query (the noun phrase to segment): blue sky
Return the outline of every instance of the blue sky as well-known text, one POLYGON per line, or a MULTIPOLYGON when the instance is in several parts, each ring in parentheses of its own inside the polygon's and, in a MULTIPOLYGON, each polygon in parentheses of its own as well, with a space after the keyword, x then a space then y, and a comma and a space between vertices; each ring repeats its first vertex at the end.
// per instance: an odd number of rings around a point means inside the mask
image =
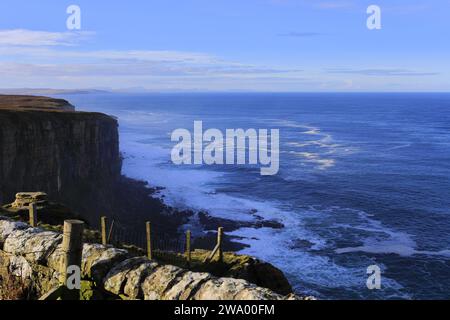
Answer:
POLYGON ((439 91, 450 91, 450 0, 260 0, 191 0, 127 1, 43 0, 37 1, 1 0, 0 8, 0 88, 54 88, 61 89, 90 88, 116 89, 137 88, 156 91, 439 91), (73 3, 81 8, 81 31, 73 31, 66 29, 66 8, 73 3), (373 3, 382 9, 382 30, 370 30, 366 27, 367 7, 373 3))

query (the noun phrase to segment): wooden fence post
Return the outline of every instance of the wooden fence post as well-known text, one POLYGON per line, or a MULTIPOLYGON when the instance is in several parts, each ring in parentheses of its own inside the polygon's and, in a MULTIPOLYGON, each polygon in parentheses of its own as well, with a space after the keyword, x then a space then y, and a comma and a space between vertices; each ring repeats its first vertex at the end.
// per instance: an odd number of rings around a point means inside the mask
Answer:
POLYGON ((103 216, 101 218, 101 229, 102 243, 105 247, 107 244, 107 233, 106 229, 107 225, 107 217, 103 216))
POLYGON ((62 248, 63 258, 60 273, 61 271, 61 280, 62 284, 65 288, 63 295, 63 299, 72 300, 79 300, 80 296, 80 290, 75 288, 71 290, 67 289, 67 282, 69 275, 67 271, 69 267, 76 266, 81 270, 82 254, 83 244, 82 240, 84 227, 84 222, 77 220, 66 220, 64 223, 64 228, 62 248))
POLYGON ((150 222, 146 222, 146 231, 147 249, 147 255, 148 259, 152 260, 153 258, 152 246, 151 239, 151 224, 150 222))
POLYGON ((31 227, 37 227, 38 222, 37 221, 37 207, 36 203, 33 202, 29 204, 29 223, 31 227))
POLYGON ((188 265, 190 265, 191 261, 191 232, 189 229, 186 233, 186 257, 188 265))
POLYGON ((114 218, 111 223, 107 239, 107 243, 111 243, 112 236, 115 220, 114 218))
POLYGON ((203 263, 207 263, 208 261, 212 261, 217 252, 219 256, 219 262, 222 262, 223 260, 223 250, 222 246, 223 238, 223 228, 221 227, 218 228, 217 243, 211 254, 204 259, 203 263))
POLYGON ((218 233, 217 244, 218 248, 219 262, 222 262, 223 260, 223 228, 221 227, 218 228, 218 233))

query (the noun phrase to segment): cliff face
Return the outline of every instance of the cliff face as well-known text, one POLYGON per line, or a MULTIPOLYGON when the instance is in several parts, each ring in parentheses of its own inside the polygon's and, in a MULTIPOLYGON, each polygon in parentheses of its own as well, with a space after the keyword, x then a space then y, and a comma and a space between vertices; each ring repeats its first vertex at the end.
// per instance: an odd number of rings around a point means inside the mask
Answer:
MULTIPOLYGON (((97 113, 74 112, 72 107, 67 101, 38 97, 34 100, 30 97, 22 97, 0 96, 0 203, 4 204, 13 200, 15 193, 22 191, 44 191, 53 199, 71 205, 76 203, 84 193, 91 193, 104 186, 108 186, 120 178, 121 162, 119 151, 118 124, 116 120, 106 115, 97 113)), ((100 201, 101 197, 91 195, 95 200, 100 201)))

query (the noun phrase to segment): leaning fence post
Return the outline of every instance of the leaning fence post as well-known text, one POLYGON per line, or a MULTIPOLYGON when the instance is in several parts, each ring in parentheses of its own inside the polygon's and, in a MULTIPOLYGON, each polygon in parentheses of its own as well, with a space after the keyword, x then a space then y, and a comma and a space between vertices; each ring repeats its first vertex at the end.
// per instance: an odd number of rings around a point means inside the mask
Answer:
POLYGON ((217 243, 218 249, 219 261, 222 262, 223 260, 223 249, 222 245, 223 239, 223 229, 224 228, 220 227, 218 229, 218 234, 217 243))
POLYGON ((210 254, 210 255, 205 258, 203 262, 205 263, 212 260, 216 254, 217 252, 219 256, 219 262, 222 262, 223 260, 223 250, 222 246, 223 238, 223 228, 221 227, 218 228, 217 242, 216 246, 210 254))
MULTIPOLYGON (((66 288, 64 291, 64 299, 73 300, 79 300, 80 296, 79 288, 67 288, 67 279, 71 276, 68 272, 68 268, 78 267, 78 270, 81 271, 82 254, 83 245, 82 240, 84 226, 84 222, 77 220, 66 220, 64 223, 64 228, 62 248, 63 258, 62 256, 61 275, 61 282, 66 288)), ((80 273, 76 276, 81 276, 81 272, 80 273)), ((81 282, 81 279, 77 280, 81 282)))
POLYGON ((152 260, 153 256, 152 250, 151 235, 151 224, 150 222, 146 222, 146 231, 147 249, 147 255, 148 259, 152 260))
POLYGON ((29 204, 29 223, 31 227, 37 227, 37 206, 35 202, 33 202, 29 204))
POLYGON ((186 233, 186 257, 188 265, 190 265, 191 259, 191 232, 189 229, 186 233))
POLYGON ((107 239, 107 243, 111 243, 111 240, 114 226, 115 220, 113 219, 111 223, 107 239))
POLYGON ((107 236, 106 229, 107 221, 107 217, 103 216, 101 218, 101 229, 102 243, 105 247, 107 244, 107 236))

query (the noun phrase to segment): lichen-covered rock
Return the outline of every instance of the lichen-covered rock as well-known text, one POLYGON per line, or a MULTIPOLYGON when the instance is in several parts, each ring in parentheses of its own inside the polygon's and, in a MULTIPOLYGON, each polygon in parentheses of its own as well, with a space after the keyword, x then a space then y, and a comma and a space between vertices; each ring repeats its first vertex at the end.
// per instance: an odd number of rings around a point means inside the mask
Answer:
POLYGON ((3 246, 4 242, 9 235, 14 231, 19 230, 23 230, 30 227, 28 225, 22 222, 18 222, 9 220, 9 219, 2 217, 0 217, 0 250, 3 246))
MULTIPOLYGON (((226 266, 225 271, 215 275, 222 277, 225 277, 238 279, 242 279, 261 287, 267 288, 282 295, 286 295, 294 291, 293 290, 288 280, 282 271, 270 264, 256 258, 246 255, 242 255, 231 252, 224 252, 223 257, 223 262, 226 266)), ((197 249, 192 252, 193 258, 198 261, 202 261, 212 252, 205 250, 197 249)), ((214 264, 210 264, 210 269, 214 275, 214 264)), ((221 265, 219 264, 217 269, 223 269, 221 265)))
POLYGON ((47 202, 47 194, 43 192, 21 192, 16 194, 15 201, 11 204, 11 208, 20 210, 24 210, 28 209, 30 204, 33 203, 40 206, 41 205, 45 205, 47 202))
POLYGON ((15 256, 13 255, 9 257, 9 263, 8 268, 7 268, 10 273, 11 274, 17 277, 19 277, 24 281, 31 278, 33 272, 32 268, 30 264, 24 257, 20 256, 15 256))
POLYGON ((84 276, 92 277, 96 282, 101 283, 103 279, 109 271, 115 264, 119 263, 124 260, 128 257, 128 252, 124 250, 102 245, 96 244, 84 244, 83 248, 82 261, 82 272, 84 276))
POLYGON ((307 301, 308 300, 316 300, 316 298, 312 296, 299 296, 293 293, 291 293, 283 298, 283 300, 303 300, 307 301))
POLYGON ((135 258, 128 259, 117 264, 110 270, 106 276, 103 281, 103 285, 106 290, 113 293, 117 295, 124 294, 124 293, 132 299, 136 299, 139 294, 139 285, 142 277, 148 272, 158 265, 156 263, 152 263, 144 257, 133 257, 135 258), (133 282, 137 282, 137 287, 133 288, 129 285, 127 289, 128 293, 129 294, 125 293, 125 288, 129 279, 133 282))
POLYGON ((47 259, 47 266, 55 270, 59 270, 62 264, 64 254, 62 250, 62 244, 59 244, 55 249, 49 256, 47 259))
POLYGON ((34 289, 38 297, 42 296, 51 290, 59 286, 60 284, 59 273, 51 268, 38 265, 33 265, 33 277, 32 275, 34 289))
POLYGON ((237 294, 250 286, 248 282, 244 280, 228 278, 220 278, 216 279, 212 279, 204 283, 197 292, 193 298, 193 300, 234 300, 237 294))
POLYGON ((219 278, 217 279, 212 279, 204 283, 196 293, 193 298, 195 300, 282 300, 284 297, 266 288, 259 287, 244 280, 229 278, 219 278))
POLYGON ((179 281, 172 286, 165 294, 165 300, 188 300, 196 291, 201 285, 203 283, 211 279, 211 275, 207 273, 187 272, 179 279, 179 281))
POLYGON ((151 262, 147 261, 130 271, 127 275, 127 280, 124 289, 124 293, 128 298, 133 299, 141 299, 144 297, 141 285, 145 278, 159 266, 156 262, 151 262))
POLYGON ((44 232, 37 228, 31 228, 24 230, 15 230, 6 238, 4 245, 4 252, 13 253, 16 255, 24 256, 29 262, 40 264, 45 264, 49 255, 55 250, 58 244, 62 242, 62 235, 54 232, 44 232))
POLYGON ((28 285, 32 285, 33 290, 32 294, 32 298, 38 298, 59 285, 59 273, 51 268, 31 263, 22 256, 16 256, 0 250, 0 275, 5 276, 6 274, 11 275, 21 280, 22 283, 28 285))
POLYGON ((246 288, 238 293, 234 298, 234 300, 282 300, 283 296, 279 295, 268 289, 254 286, 248 288, 246 288))
POLYGON ((142 289, 144 296, 144 300, 163 300, 165 296, 164 293, 176 283, 178 282, 186 271, 180 268, 174 266, 166 265, 158 268, 151 274, 145 279, 142 285, 142 289))

